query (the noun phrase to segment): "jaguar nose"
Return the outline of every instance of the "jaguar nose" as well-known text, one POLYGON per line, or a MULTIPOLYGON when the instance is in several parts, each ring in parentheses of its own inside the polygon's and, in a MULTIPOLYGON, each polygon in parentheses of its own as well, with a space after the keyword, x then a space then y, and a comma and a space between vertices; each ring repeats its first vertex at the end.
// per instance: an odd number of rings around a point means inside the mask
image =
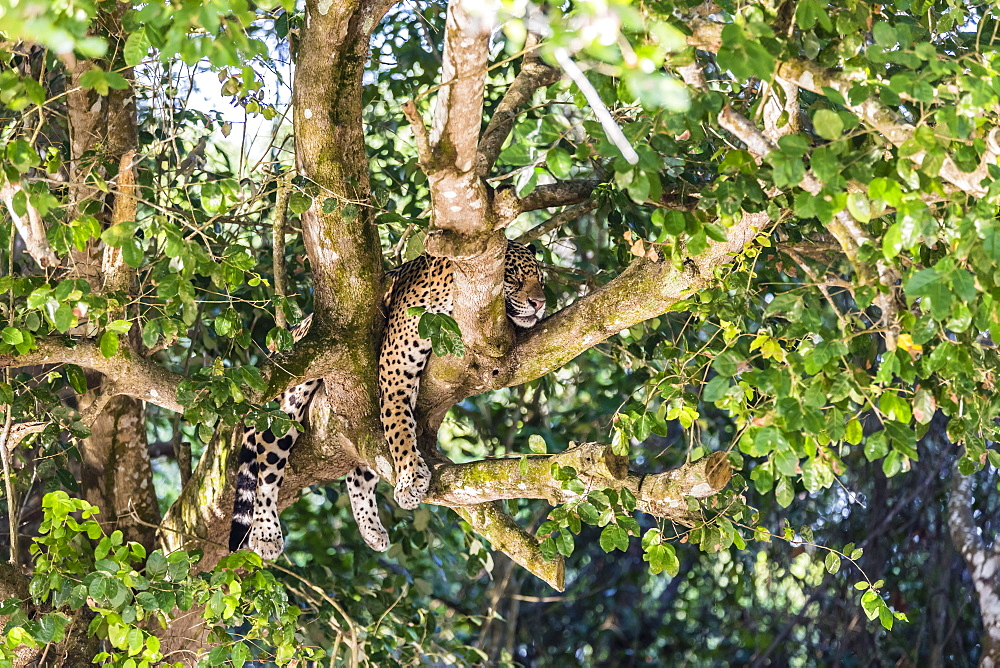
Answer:
POLYGON ((529 305, 533 310, 537 312, 544 308, 546 302, 544 298, 528 298, 527 301, 529 305))

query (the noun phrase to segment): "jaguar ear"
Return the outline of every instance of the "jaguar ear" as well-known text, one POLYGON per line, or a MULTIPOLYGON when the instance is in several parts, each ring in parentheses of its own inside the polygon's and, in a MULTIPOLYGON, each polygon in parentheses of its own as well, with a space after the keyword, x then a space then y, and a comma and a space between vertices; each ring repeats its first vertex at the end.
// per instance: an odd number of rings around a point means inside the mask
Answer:
POLYGON ((543 254, 543 249, 535 243, 532 243, 527 246, 534 252, 536 257, 541 257, 543 254))

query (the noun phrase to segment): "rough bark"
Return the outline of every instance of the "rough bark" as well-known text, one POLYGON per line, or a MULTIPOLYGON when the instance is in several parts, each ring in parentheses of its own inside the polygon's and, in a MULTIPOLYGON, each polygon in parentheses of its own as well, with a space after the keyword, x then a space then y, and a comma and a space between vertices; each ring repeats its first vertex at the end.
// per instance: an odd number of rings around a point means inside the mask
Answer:
POLYGON ((515 118, 531 99, 537 90, 558 81, 562 75, 560 71, 545 64, 538 56, 536 50, 539 40, 537 35, 529 33, 525 46, 526 51, 520 70, 497 106, 492 112, 490 120, 479 142, 477 168, 479 175, 484 178, 488 176, 500 153, 503 143, 513 128, 515 118))
POLYGON ((113 395, 120 394, 136 398, 180 413, 184 409, 176 400, 177 387, 184 377, 169 371, 154 362, 139 356, 124 340, 117 355, 105 359, 95 341, 88 339, 77 339, 72 342, 73 347, 67 347, 64 339, 44 338, 37 341, 38 346, 32 353, 20 356, 0 356, 0 367, 21 367, 63 363, 71 363, 104 374, 108 383, 105 389, 113 395))

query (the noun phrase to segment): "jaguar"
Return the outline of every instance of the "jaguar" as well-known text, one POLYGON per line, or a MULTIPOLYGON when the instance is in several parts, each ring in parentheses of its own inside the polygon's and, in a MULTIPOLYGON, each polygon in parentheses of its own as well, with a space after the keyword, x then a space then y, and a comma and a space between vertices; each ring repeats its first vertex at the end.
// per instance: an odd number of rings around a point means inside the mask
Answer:
MULTIPOLYGON (((393 460, 396 474, 395 499, 402 508, 413 509, 426 497, 431 479, 430 470, 417 449, 414 410, 422 373, 432 350, 431 341, 418 335, 420 315, 414 307, 430 313, 452 314, 454 300, 454 265, 450 259, 422 255, 387 273, 389 286, 386 292, 387 322, 380 348, 378 368, 380 419, 393 460)), ((289 455, 300 433, 294 427, 279 438, 269 430, 259 432, 248 425, 244 431, 237 476, 230 544, 232 552, 247 547, 268 560, 277 557, 284 547, 278 516, 278 497, 289 455)), ((543 281, 534 248, 508 240, 505 256, 503 287, 506 314, 517 328, 530 328, 543 318, 545 309, 543 281)), ((363 538, 372 549, 382 551, 388 548, 388 536, 378 516, 375 492, 379 477, 368 465, 360 463, 346 475, 350 503, 363 538)), ((303 423, 311 400, 323 381, 316 379, 297 385, 279 396, 279 405, 295 422, 303 423)), ((311 325, 310 315, 292 330, 293 340, 300 341, 311 325)))

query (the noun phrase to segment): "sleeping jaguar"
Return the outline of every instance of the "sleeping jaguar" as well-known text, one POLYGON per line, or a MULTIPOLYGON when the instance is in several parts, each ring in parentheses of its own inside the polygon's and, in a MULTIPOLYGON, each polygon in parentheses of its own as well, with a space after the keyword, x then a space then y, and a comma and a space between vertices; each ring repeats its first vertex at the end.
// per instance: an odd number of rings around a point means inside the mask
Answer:
MULTIPOLYGON (((389 313, 379 359, 379 375, 381 419, 386 439, 394 460, 396 476, 395 499, 402 508, 414 509, 427 494, 431 474, 416 447, 415 421, 413 411, 419 387, 420 377, 431 351, 431 342, 418 336, 418 316, 407 315, 410 307, 423 307, 430 312, 451 314, 453 306, 453 269, 451 260, 424 255, 394 270, 394 282, 388 297, 389 313)), ((517 327, 529 328, 539 321, 544 314, 545 302, 541 275, 532 248, 508 240, 506 255, 503 287, 507 315, 517 327)))
MULTIPOLYGON (((423 255, 388 273, 391 283, 384 299, 388 309, 387 323, 380 350, 379 365, 380 418, 394 462, 396 477, 395 498, 400 507, 414 509, 427 494, 431 473, 417 449, 414 410, 421 375, 431 351, 431 342, 418 336, 419 316, 407 313, 411 307, 423 307, 427 312, 451 314, 453 306, 453 266, 449 259, 423 255)), ((279 439, 269 430, 261 433, 247 426, 239 459, 230 546, 232 551, 247 547, 268 560, 277 557, 284 547, 277 512, 277 502, 287 460, 299 433, 294 428, 279 439)), ((508 240, 505 261, 503 290, 507 315, 517 327, 530 328, 544 316, 545 302, 541 273, 531 248, 508 240)), ((377 514, 374 490, 379 478, 366 464, 360 464, 347 475, 350 503, 365 542, 379 552, 388 548, 388 538, 377 514)), ((281 408, 300 424, 306 416, 308 404, 322 381, 312 380, 288 390, 279 397, 281 408)), ((311 315, 293 330, 293 338, 298 342, 309 328, 311 315)))

